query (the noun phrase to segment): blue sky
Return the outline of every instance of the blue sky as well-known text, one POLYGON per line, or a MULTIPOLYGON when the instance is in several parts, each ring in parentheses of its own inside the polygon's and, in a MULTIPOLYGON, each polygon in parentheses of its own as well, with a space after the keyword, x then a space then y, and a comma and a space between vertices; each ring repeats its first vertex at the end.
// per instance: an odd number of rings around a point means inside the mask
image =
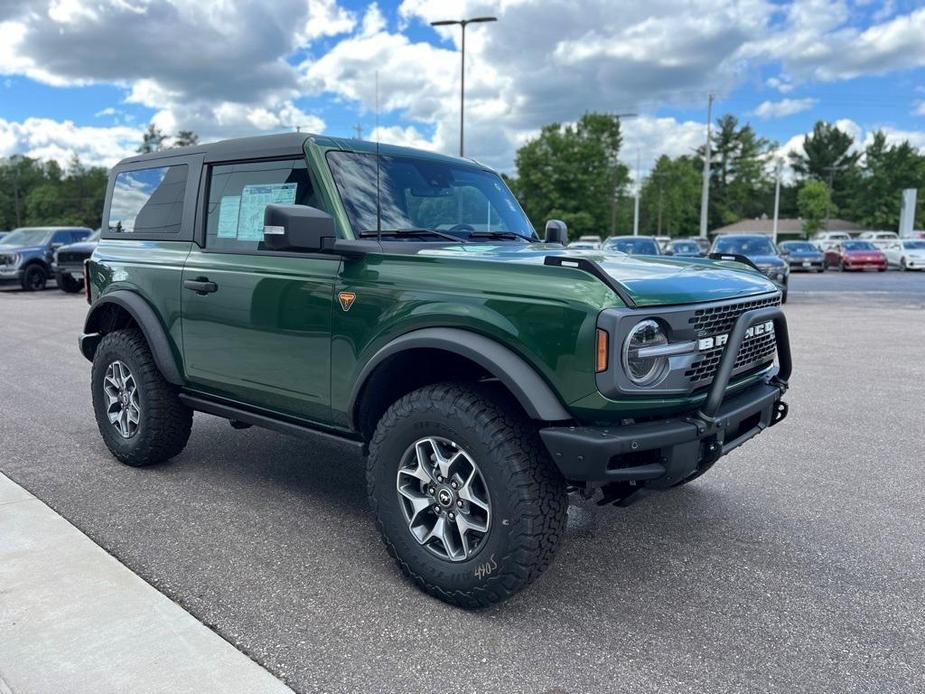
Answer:
POLYGON ((509 171, 517 148, 547 122, 574 120, 587 110, 632 111, 640 116, 625 123, 625 160, 634 163, 638 152, 645 169, 658 155, 687 153, 702 142, 708 92, 716 93, 715 115, 731 112, 786 149, 795 149, 817 119, 837 122, 862 143, 879 127, 892 138, 925 147, 925 11, 921 2, 854 0, 653 0, 643 3, 608 0, 395 0, 376 3, 329 0, 279 0, 264 2, 181 0, 26 0, 0 8, 0 155, 21 154, 67 161, 74 152, 87 162, 109 165, 131 151, 150 121, 169 133, 191 128, 206 140, 279 131, 294 127, 351 137, 357 124, 366 136, 455 153, 458 146, 458 29, 433 30, 428 20, 487 14, 498 15, 499 23, 470 27, 467 45, 467 154, 509 171), (379 130, 375 132, 375 73, 379 72, 379 130))

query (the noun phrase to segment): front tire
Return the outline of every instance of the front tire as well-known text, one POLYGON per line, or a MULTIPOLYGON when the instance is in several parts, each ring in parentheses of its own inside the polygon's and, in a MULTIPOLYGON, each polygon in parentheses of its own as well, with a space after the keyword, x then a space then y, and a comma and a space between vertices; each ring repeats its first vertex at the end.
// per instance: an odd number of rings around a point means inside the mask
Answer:
POLYGON ((424 591, 451 604, 472 609, 505 600, 537 578, 552 561, 565 526, 568 501, 564 482, 552 463, 534 427, 526 418, 513 414, 515 406, 506 406, 491 390, 481 387, 447 383, 427 386, 402 397, 390 407, 380 421, 371 442, 367 468, 369 502, 387 549, 404 573, 424 591))
POLYGON ((161 375, 145 340, 138 330, 126 329, 105 334, 95 352, 91 374, 92 399, 98 428, 110 452, 120 461, 131 466, 145 466, 165 461, 179 454, 184 448, 190 435, 193 412, 180 402, 176 391, 161 375))
POLYGON ((59 289, 67 293, 78 293, 83 287, 83 282, 75 279, 69 274, 58 272, 56 275, 56 281, 59 289))
POLYGON ((43 267, 37 264, 32 264, 25 268, 21 281, 22 289, 26 291, 39 291, 44 290, 48 279, 48 275, 43 267))

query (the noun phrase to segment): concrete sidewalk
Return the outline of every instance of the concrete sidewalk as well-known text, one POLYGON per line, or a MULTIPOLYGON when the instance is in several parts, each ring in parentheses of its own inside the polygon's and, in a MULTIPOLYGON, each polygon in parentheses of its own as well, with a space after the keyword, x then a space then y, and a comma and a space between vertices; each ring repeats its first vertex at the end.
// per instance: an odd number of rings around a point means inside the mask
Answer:
POLYGON ((289 688, 113 558, 73 526, 25 490, 0 474, 0 694, 47 694, 51 692, 102 694, 113 692, 191 694, 216 692, 291 693, 289 688))

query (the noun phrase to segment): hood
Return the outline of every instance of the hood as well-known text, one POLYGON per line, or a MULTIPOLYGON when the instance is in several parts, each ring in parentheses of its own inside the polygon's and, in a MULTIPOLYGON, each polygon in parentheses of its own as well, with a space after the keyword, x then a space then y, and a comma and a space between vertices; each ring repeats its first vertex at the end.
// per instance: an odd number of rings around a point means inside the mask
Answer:
POLYGON ((809 250, 805 250, 803 251, 790 251, 787 257, 796 258, 815 258, 820 257, 824 254, 818 250, 807 251, 809 250))
POLYGON ((884 255, 881 250, 844 250, 843 253, 845 256, 854 257, 873 257, 878 258, 884 255))
POLYGON ((758 265, 784 266, 786 263, 782 258, 776 255, 748 255, 749 260, 758 265))
POLYGON ((41 253, 45 252, 46 248, 42 246, 26 246, 26 247, 15 245, 5 245, 0 242, 0 253, 7 253, 5 254, 13 253, 26 254, 41 253))
POLYGON ((90 254, 94 251, 99 242, 95 241, 89 242, 83 241, 62 246, 58 249, 58 253, 65 252, 73 253, 78 252, 84 252, 90 254))
MULTIPOLYGON (((608 275, 622 284, 638 306, 653 306, 704 302, 735 298, 777 291, 777 287, 761 274, 742 264, 726 261, 715 261, 705 258, 679 258, 671 256, 632 256, 617 252, 565 249, 557 245, 537 243, 531 244, 511 244, 492 245, 469 244, 416 251, 421 255, 542 265, 546 256, 581 257, 597 262, 608 275)), ((558 272, 556 268, 550 268, 550 272, 558 272)))

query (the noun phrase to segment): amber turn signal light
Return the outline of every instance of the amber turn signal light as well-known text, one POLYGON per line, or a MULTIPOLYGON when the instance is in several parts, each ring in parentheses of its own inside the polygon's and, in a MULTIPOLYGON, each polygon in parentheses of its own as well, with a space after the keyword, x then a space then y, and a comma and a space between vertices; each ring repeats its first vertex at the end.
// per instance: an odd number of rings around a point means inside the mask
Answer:
POLYGON ((609 336, 606 330, 601 329, 597 329, 596 352, 596 372, 604 372, 608 366, 609 344, 609 336))

